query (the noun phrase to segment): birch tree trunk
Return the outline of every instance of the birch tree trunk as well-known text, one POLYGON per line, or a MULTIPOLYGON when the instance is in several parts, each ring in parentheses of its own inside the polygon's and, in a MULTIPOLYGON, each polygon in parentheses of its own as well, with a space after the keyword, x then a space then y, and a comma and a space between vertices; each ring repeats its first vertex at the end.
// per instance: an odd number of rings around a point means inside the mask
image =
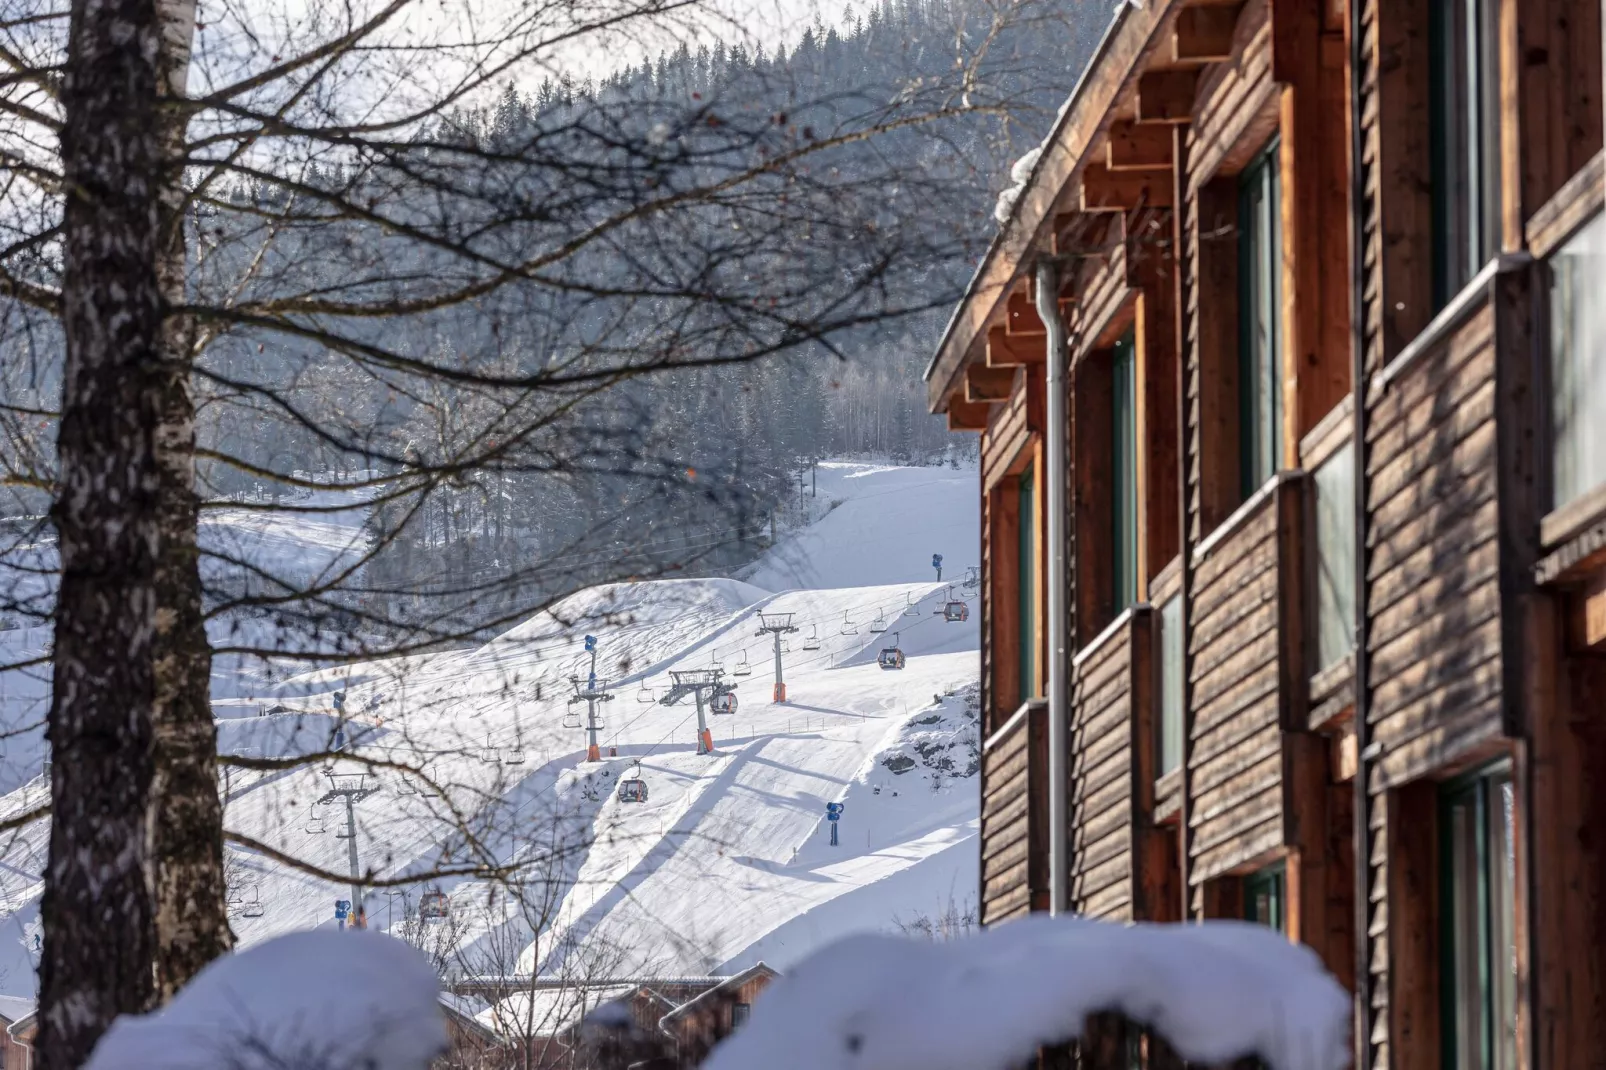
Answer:
POLYGON ((152 778, 153 651, 161 519, 156 436, 163 410, 159 377, 160 295, 152 269, 158 240, 157 22, 153 0, 73 0, 63 81, 61 146, 64 184, 62 324, 66 346, 53 518, 59 542, 61 577, 56 607, 53 685, 48 730, 53 753, 51 842, 41 911, 45 934, 40 967, 38 1070, 70 1070, 83 1064, 102 1032, 119 1013, 145 1011, 152 1001, 155 940, 149 797, 152 778))
MULTIPOLYGON (((155 647, 154 776, 150 799, 154 837, 158 998, 165 1002, 207 963, 233 946, 227 918, 223 852, 222 806, 218 788, 215 729, 210 704, 210 649, 204 626, 198 543, 199 510, 195 482, 195 412, 191 388, 192 357, 195 347, 190 319, 169 313, 164 319, 161 339, 161 420, 156 434, 162 539, 156 582, 158 610, 155 647)), ((156 276, 167 308, 185 304, 187 256, 183 172, 186 113, 174 105, 184 98, 196 17, 195 0, 155 0, 163 39, 158 65, 158 92, 165 103, 159 135, 164 167, 159 177, 156 276)))

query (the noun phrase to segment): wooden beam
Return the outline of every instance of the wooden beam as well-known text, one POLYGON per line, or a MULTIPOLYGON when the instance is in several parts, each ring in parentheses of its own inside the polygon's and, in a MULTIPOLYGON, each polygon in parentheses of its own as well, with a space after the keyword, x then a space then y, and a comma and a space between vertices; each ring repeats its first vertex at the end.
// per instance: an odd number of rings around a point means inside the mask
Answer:
POLYGON ((1012 368, 1016 366, 1045 362, 1046 335, 1026 336, 1012 335, 1003 326, 996 326, 989 329, 986 356, 986 365, 991 368, 1012 368))
POLYGON ((1009 366, 991 367, 984 364, 973 364, 967 367, 965 377, 965 401, 972 403, 987 403, 1008 401, 1013 391, 1015 369, 1009 366))
POLYGON ((947 413, 948 419, 948 430, 953 431, 981 431, 986 429, 992 407, 984 403, 975 403, 960 399, 956 396, 950 402, 947 413))
POLYGON ((1169 170, 1131 171, 1112 171, 1095 164, 1089 164, 1083 174, 1081 207, 1084 212, 1125 212, 1140 206, 1155 208, 1168 208, 1172 206, 1173 194, 1172 176, 1169 170))
POLYGON ((1170 169, 1173 161, 1172 135, 1168 126, 1155 124, 1143 125, 1128 121, 1112 123, 1106 142, 1105 163, 1109 171, 1170 169))
POLYGON ((1240 8, 1237 4, 1183 8, 1179 13, 1172 36, 1172 59, 1177 62, 1221 62, 1229 60, 1233 53, 1233 39, 1240 8))
POLYGON ((1174 69, 1147 72, 1140 77, 1137 92, 1137 122, 1142 123, 1160 123, 1173 124, 1190 122, 1198 75, 1196 70, 1174 69))
POLYGON ((1028 336, 1046 335, 1046 329, 1038 315, 1031 295, 1023 290, 1011 294, 1007 303, 1005 324, 1009 335, 1028 336))
POLYGON ((1606 652, 1606 570, 1600 570, 1585 582, 1581 589, 1569 598, 1569 644, 1573 649, 1606 652))

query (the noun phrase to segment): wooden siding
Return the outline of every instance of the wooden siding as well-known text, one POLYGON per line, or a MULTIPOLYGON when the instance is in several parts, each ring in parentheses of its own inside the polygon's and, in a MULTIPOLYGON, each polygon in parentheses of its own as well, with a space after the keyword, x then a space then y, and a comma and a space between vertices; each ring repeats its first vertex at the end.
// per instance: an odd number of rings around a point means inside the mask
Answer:
POLYGON ((1188 159, 1192 189, 1220 175, 1233 175, 1252 159, 1277 126, 1276 87, 1272 80, 1271 27, 1267 0, 1251 0, 1240 12, 1234 38, 1234 55, 1231 61, 1211 66, 1200 82, 1189 135, 1188 159))
POLYGON ((1501 613, 1496 466, 1494 311, 1487 303, 1436 348, 1413 362, 1379 395, 1369 399, 1366 481, 1367 509, 1368 719, 1371 743, 1383 752, 1371 768, 1374 792, 1414 779, 1501 734, 1501 613))
POLYGON ((1029 371, 1018 371, 1015 376, 1015 384, 1008 401, 995 406, 981 445, 983 490, 991 490, 1013 469, 1021 451, 1025 449, 1039 421, 1034 420, 1031 375, 1029 371))
POLYGON ((981 884, 980 923, 984 926, 1000 923, 1046 906, 1047 860, 1046 705, 1035 701, 1025 707, 985 743, 981 771, 981 884))
POLYGON ((1146 609, 1126 613, 1076 659, 1070 715, 1070 758, 1067 789, 1071 909, 1083 915, 1130 921, 1134 915, 1134 863, 1138 834, 1133 788, 1136 765, 1134 749, 1133 638, 1135 617, 1149 614, 1146 609))
POLYGON ((1131 299, 1129 262, 1126 239, 1112 245, 1110 253, 1102 257, 1085 259, 1075 282, 1078 302, 1073 331, 1072 360, 1078 363, 1095 349, 1110 346, 1116 339, 1114 328, 1118 323, 1123 327, 1121 312, 1131 299))
POLYGON ((1279 569, 1285 520, 1284 495, 1295 493, 1297 482, 1276 482, 1260 493, 1230 522, 1237 526, 1196 556, 1188 599, 1188 633, 1190 712, 1188 763, 1189 883, 1199 907, 1198 886, 1256 859, 1284 843, 1282 716, 1284 662, 1280 596, 1285 581, 1294 580, 1279 569))

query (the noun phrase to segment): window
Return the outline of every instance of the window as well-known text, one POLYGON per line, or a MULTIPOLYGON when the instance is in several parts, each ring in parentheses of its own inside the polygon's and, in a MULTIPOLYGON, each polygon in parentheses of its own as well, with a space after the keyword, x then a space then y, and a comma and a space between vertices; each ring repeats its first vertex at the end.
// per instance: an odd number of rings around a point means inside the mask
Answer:
POLYGON ((1601 213, 1562 246, 1551 258, 1551 373, 1553 477, 1553 506, 1562 506, 1606 482, 1606 299, 1606 213, 1601 213))
POLYGON ((1277 143, 1275 139, 1243 173, 1239 185, 1240 449, 1241 492, 1245 498, 1275 474, 1280 461, 1282 409, 1281 330, 1281 269, 1282 247, 1277 143))
POLYGON ((1283 863, 1278 864, 1244 878, 1244 915, 1246 919, 1280 931, 1284 930, 1284 902, 1285 868, 1283 863))
POLYGON ((1162 606, 1159 617, 1160 631, 1161 672, 1160 695, 1161 722, 1159 737, 1159 773, 1165 774, 1181 765, 1183 748, 1183 629, 1180 597, 1173 597, 1162 606))
POLYGON ((1137 597, 1137 556, 1138 540, 1137 521, 1136 392, 1134 332, 1129 329, 1116 344, 1113 355, 1113 415, 1112 483, 1114 607, 1117 613, 1132 604, 1137 597))
POLYGON ((1314 473, 1316 581, 1316 639, 1317 669, 1324 669, 1346 657, 1353 649, 1355 632, 1356 556, 1354 513, 1355 505, 1354 448, 1348 443, 1322 464, 1314 473))
POLYGON ((731 1024, 733 1030, 742 1027, 748 1020, 750 1012, 750 1004, 743 1002, 739 1002, 732 1005, 731 1024))
POLYGON ((1508 771, 1480 774, 1446 788, 1442 803, 1443 878, 1444 970, 1440 985, 1444 1008, 1445 1066, 1451 1070, 1513 1070, 1516 1066, 1516 955, 1514 898, 1515 876, 1515 795, 1508 771))
POLYGON ((1034 472, 1029 466, 1019 480, 1019 567, 1019 648, 1020 694, 1023 699, 1037 695, 1036 674, 1037 623, 1036 616, 1036 551, 1034 495, 1035 491, 1034 472))
POLYGON ((1476 274, 1498 248, 1499 208, 1498 64, 1496 51, 1496 0, 1432 0, 1430 35, 1432 56, 1431 138, 1434 245, 1434 285, 1436 304, 1442 306, 1476 274))

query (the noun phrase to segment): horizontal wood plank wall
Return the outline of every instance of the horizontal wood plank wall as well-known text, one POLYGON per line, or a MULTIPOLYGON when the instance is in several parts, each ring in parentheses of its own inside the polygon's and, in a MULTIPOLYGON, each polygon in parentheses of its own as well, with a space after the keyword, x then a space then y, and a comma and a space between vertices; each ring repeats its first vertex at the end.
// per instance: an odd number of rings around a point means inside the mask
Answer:
POLYGON ((990 492, 1009 471, 1020 453, 1027 445, 1031 431, 1028 374, 1017 371, 1013 390, 1007 402, 994 406, 982 447, 983 488, 990 492))
POLYGON ((1372 742, 1383 751, 1371 771, 1374 792, 1409 781, 1453 761, 1501 734, 1501 619, 1496 475, 1494 314, 1487 303, 1439 346, 1410 365, 1381 395, 1369 398, 1366 492, 1368 512, 1369 720, 1372 742))
POLYGON ((1129 260, 1125 241, 1114 243, 1108 255, 1085 259, 1078 274, 1075 290, 1078 296, 1072 355, 1073 362, 1080 362, 1094 349, 1111 345, 1115 339, 1108 336, 1110 326, 1123 306, 1131 299, 1129 260))
POLYGON ((981 735, 984 740, 1002 723, 994 714, 993 697, 993 660, 995 607, 993 589, 995 581, 993 562, 993 527, 997 520, 992 494, 984 488, 980 491, 981 505, 980 589, 978 598, 980 654, 980 689, 981 735))
POLYGON ((1135 836, 1132 784, 1134 768, 1133 736, 1132 651, 1133 618, 1130 614, 1076 665, 1073 682, 1067 800, 1069 808, 1070 864, 1070 891, 1072 910, 1085 916, 1129 920, 1133 917, 1135 836))
POLYGON ((1276 128, 1277 110, 1272 73, 1271 30, 1267 0, 1251 0, 1240 12, 1234 38, 1234 54, 1232 60, 1210 66, 1200 82, 1189 138, 1188 159, 1191 185, 1196 186, 1221 175, 1233 175, 1248 162, 1276 128))
POLYGON ((994 737, 982 758, 982 796, 981 925, 991 925, 1027 914, 1030 908, 1029 854, 1031 837, 1030 818, 1030 716, 1019 718, 1002 738, 994 737))
POLYGON ((1191 837, 1188 877, 1195 911, 1204 908, 1199 886, 1277 848, 1284 842, 1282 737, 1280 680, 1282 645, 1279 632, 1279 494, 1265 495, 1249 515, 1195 564, 1188 601, 1191 709, 1189 756, 1189 818, 1191 837))

